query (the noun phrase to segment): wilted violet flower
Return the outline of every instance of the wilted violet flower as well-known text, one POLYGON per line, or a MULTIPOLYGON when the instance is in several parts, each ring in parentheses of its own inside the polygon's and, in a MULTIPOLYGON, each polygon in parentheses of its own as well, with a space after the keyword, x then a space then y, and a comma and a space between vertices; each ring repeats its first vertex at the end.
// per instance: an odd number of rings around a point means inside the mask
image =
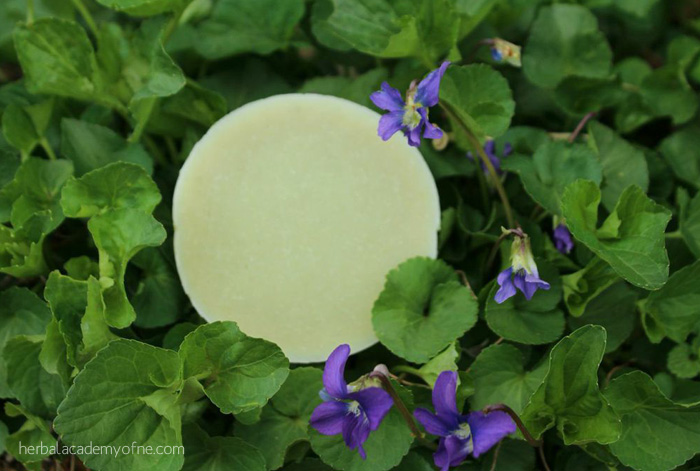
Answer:
POLYGON ((370 432, 376 430, 385 416, 389 411, 393 403, 390 395, 382 388, 363 384, 353 385, 348 385, 344 378, 344 372, 346 361, 350 354, 350 346, 343 344, 336 348, 328 358, 324 369, 323 378, 324 389, 320 393, 323 403, 316 407, 311 416, 310 423, 318 432, 324 435, 331 435, 342 434, 345 444, 352 450, 357 449, 361 457, 365 460, 366 454, 362 445, 368 439, 370 432))
POLYGON ((516 294, 516 288, 520 290, 525 296, 527 300, 530 300, 536 291, 540 289, 548 290, 550 287, 549 283, 540 279, 537 267, 532 254, 528 235, 524 233, 521 229, 511 229, 509 232, 515 236, 511 247, 511 266, 504 270, 498 275, 497 280, 500 287, 495 296, 496 302, 500 304, 516 294))
POLYGON ((555 228, 553 232, 553 237, 556 249, 563 254, 567 254, 570 253, 574 246, 572 236, 566 225, 563 223, 559 223, 555 228))
MULTIPOLYGON (((501 162, 496 153, 495 141, 490 139, 485 144, 483 149, 498 175, 501 175, 503 172, 501 168, 501 162)), ((480 160, 478 156, 475 157, 472 152, 468 152, 467 157, 471 160, 478 160, 484 173, 488 174, 488 170, 485 164, 480 160)), ((501 157, 504 158, 512 153, 512 147, 510 143, 505 143, 501 157)))
POLYGON ((370 98, 376 106, 389 112, 381 117, 378 128, 378 135, 385 141, 400 130, 406 135, 411 146, 419 146, 422 132, 423 137, 431 139, 440 139, 444 133, 436 126, 428 121, 428 108, 436 105, 439 100, 439 88, 441 79, 450 63, 446 60, 439 68, 431 72, 416 86, 412 84, 406 95, 406 102, 402 98, 401 93, 386 82, 382 83, 381 90, 371 94, 370 98))
POLYGON ((433 455, 435 465, 445 471, 452 466, 457 466, 464 461, 470 452, 475 458, 486 452, 506 436, 515 432, 516 427, 509 415, 501 411, 495 411, 485 414, 480 411, 472 412, 466 415, 461 415, 457 409, 456 401, 457 373, 452 371, 444 371, 439 375, 432 393, 432 401, 435 410, 434 414, 425 409, 419 408, 415 410, 414 415, 419 422, 424 426, 427 432, 440 437, 438 449, 433 455))
POLYGON ((499 38, 494 38, 491 42, 491 54, 494 61, 499 62, 505 62, 515 67, 521 67, 521 47, 499 38))

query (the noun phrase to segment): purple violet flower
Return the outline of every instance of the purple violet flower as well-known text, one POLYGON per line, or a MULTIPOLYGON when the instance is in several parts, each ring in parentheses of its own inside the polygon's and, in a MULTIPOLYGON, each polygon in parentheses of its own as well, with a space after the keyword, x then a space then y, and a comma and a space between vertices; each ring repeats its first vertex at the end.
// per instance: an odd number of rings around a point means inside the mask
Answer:
POLYGON ((388 112, 381 117, 378 128, 378 135, 385 141, 391 138, 399 129, 407 136, 409 145, 414 146, 420 146, 421 136, 430 139, 440 139, 444 133, 437 126, 429 122, 428 115, 428 108, 436 105, 439 100, 439 88, 441 79, 450 63, 449 61, 444 61, 438 69, 432 71, 416 86, 412 84, 406 95, 406 102, 402 98, 401 93, 386 82, 382 83, 381 90, 371 94, 370 98, 376 106, 388 112))
POLYGON ((309 423, 320 433, 324 435, 331 435, 342 434, 345 444, 352 450, 357 449, 361 457, 365 460, 366 454, 362 445, 368 438, 371 431, 375 431, 392 406, 393 402, 390 395, 381 387, 371 386, 364 384, 348 385, 344 378, 345 365, 350 353, 350 347, 345 344, 339 346, 330 354, 325 365, 323 376, 324 389, 320 391, 320 396, 325 401, 314 409, 309 423))
POLYGON ((503 411, 494 411, 487 414, 480 411, 472 412, 466 415, 461 415, 457 409, 456 401, 457 373, 452 371, 444 371, 439 376, 435 384, 432 394, 432 401, 435 410, 434 414, 423 408, 416 408, 414 415, 429 433, 440 437, 438 449, 433 455, 435 465, 446 471, 452 466, 457 466, 464 461, 470 453, 476 458, 485 453, 506 436, 516 431, 516 427, 512 419, 503 411))
POLYGON ((532 254, 528 235, 524 233, 521 229, 511 229, 510 232, 515 235, 511 248, 511 266, 499 273, 497 280, 500 287, 495 296, 495 301, 500 304, 516 294, 516 288, 520 290, 529 301, 538 289, 548 290, 550 287, 549 283, 540 279, 537 267, 532 254))
POLYGON ((553 232, 553 237, 556 249, 563 254, 569 254, 574 247, 574 243, 570 232, 565 224, 561 223, 556 226, 553 232))
MULTIPOLYGON (((502 175, 501 162, 496 153, 495 140, 488 140, 484 145, 484 151, 496 171, 497 175, 502 175)), ((512 153, 512 147, 510 143, 505 143, 501 157, 504 158, 512 153)), ((476 158, 479 162, 484 173, 489 174, 488 170, 485 164, 477 156, 476 158)), ((471 152, 467 152, 467 157, 474 162, 475 157, 471 152)))

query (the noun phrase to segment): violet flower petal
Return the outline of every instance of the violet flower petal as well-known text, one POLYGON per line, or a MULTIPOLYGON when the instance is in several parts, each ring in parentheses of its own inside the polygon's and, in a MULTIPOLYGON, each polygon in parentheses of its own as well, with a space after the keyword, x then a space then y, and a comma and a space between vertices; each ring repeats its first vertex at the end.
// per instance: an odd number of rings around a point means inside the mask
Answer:
POLYGON ((423 137, 430 139, 438 139, 442 137, 443 133, 441 129, 428 121, 427 109, 423 108, 420 108, 416 111, 420 114, 425 125, 425 128, 423 132, 423 137))
POLYGON ((497 303, 500 304, 516 294, 516 288, 511 277, 513 270, 511 266, 500 273, 497 278, 497 282, 501 288, 497 292, 494 298, 497 303))
POLYGON ((473 446, 473 455, 476 459, 482 454, 486 452, 506 436, 516 431, 516 425, 506 412, 496 411, 486 414, 480 411, 476 411, 468 414, 468 422, 472 432, 473 446))
POLYGON ((388 111, 396 111, 403 110, 405 103, 398 90, 390 86, 386 81, 381 84, 381 91, 374 92, 370 95, 370 99, 378 108, 388 111))
POLYGON ((496 157, 495 150, 495 141, 490 139, 485 143, 483 147, 484 151, 489 157, 490 158, 494 158, 496 157))
POLYGON ((347 384, 344 378, 344 371, 346 362, 350 354, 350 347, 346 344, 342 344, 333 351, 328 358, 325 365, 323 375, 323 384, 328 394, 333 397, 339 399, 343 399, 348 396, 347 384))
POLYGON ((438 449, 433 455, 435 465, 441 468, 441 471, 447 471, 452 466, 457 466, 465 460, 469 452, 467 445, 467 440, 463 440, 453 434, 440 440, 438 449))
POLYGON ((443 437, 448 435, 450 431, 445 423, 437 416, 431 412, 423 408, 416 408, 414 412, 414 416, 419 423, 421 423, 427 432, 433 435, 443 437))
POLYGON ((547 290, 551 287, 549 283, 541 279, 537 273, 531 274, 525 274, 525 283, 536 284, 539 289, 547 290))
POLYGON ((536 285, 532 285, 525 282, 525 274, 524 270, 519 270, 513 278, 513 282, 516 288, 520 290, 529 301, 534 294, 537 289, 536 285))
POLYGON ((346 417, 348 413, 348 404, 343 402, 335 401, 321 403, 315 408, 311 416, 310 423, 313 428, 323 435, 335 435, 342 432, 346 417))
POLYGON ((354 400, 358 402, 369 423, 369 430, 374 431, 378 428, 381 422, 393 405, 393 401, 390 395, 384 389, 377 387, 370 387, 348 395, 348 399, 354 400))
POLYGON ((512 145, 509 143, 505 143, 504 146, 502 153, 501 152, 502 157, 506 157, 512 153, 513 149, 512 145))
POLYGON ((456 423, 460 415, 457 409, 456 402, 456 394, 458 374, 454 371, 443 371, 438 377, 435 383, 432 393, 432 401, 437 415, 444 420, 454 417, 456 423))
POLYGON ((420 104, 425 107, 431 107, 436 105, 439 100, 439 89, 441 80, 447 68, 451 63, 448 61, 444 61, 439 68, 432 71, 418 84, 415 98, 415 102, 420 104))
POLYGON ((357 449, 360 455, 363 459, 366 459, 366 454, 362 445, 367 439, 369 437, 370 431, 369 423, 361 412, 359 415, 353 415, 348 417, 343 424, 342 434, 345 444, 352 450, 357 449))
POLYGON ((414 128, 406 131, 406 135, 410 146, 417 147, 420 145, 421 140, 420 135, 421 137, 421 132, 424 125, 424 120, 420 120, 422 121, 414 128))
POLYGON ((553 235, 555 246, 560 253, 566 254, 570 253, 574 245, 571 234, 567 227, 563 224, 559 224, 553 231, 553 235))
POLYGON ((403 111, 393 111, 381 116, 378 127, 378 134, 385 142, 404 126, 402 121, 403 117, 403 111))
POLYGON ((493 60, 497 62, 501 62, 503 60, 503 56, 501 52, 501 51, 494 47, 492 47, 490 51, 491 51, 491 55, 493 60))

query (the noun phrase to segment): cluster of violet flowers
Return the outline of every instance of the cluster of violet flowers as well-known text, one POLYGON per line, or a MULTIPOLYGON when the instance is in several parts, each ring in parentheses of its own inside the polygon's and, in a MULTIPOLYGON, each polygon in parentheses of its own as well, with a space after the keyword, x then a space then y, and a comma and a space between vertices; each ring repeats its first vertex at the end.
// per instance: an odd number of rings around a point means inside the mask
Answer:
MULTIPOLYGON (((341 435, 347 447, 358 452, 364 460, 367 456, 363 446, 372 432, 376 431, 398 398, 394 391, 393 397, 385 388, 392 388, 387 372, 380 368, 349 385, 344 378, 345 365, 350 354, 349 345, 340 345, 330 354, 325 365, 323 376, 324 389, 319 392, 323 402, 314 409, 309 423, 322 435, 341 435)), ((438 377, 432 392, 434 412, 421 408, 416 409, 413 414, 416 420, 431 434, 439 437, 438 447, 433 456, 435 465, 443 471, 460 464, 470 455, 478 457, 486 452, 508 435, 516 431, 516 424, 507 413, 500 410, 487 412, 477 411, 462 415, 458 409, 456 397, 458 374, 453 371, 443 371, 438 377)))
MULTIPOLYGON (((410 146, 420 146, 421 138, 440 139, 445 134, 439 127, 429 121, 429 108, 438 104, 440 83, 451 62, 445 61, 418 83, 413 81, 407 92, 405 101, 398 90, 383 82, 380 90, 371 94, 370 99, 380 109, 387 111, 380 119, 378 127, 378 135, 385 141, 390 139, 396 132, 401 131, 405 135, 410 146)), ((501 303, 515 295, 519 289, 529 301, 538 289, 549 290, 550 284, 541 279, 531 250, 529 238, 520 227, 506 231, 506 235, 513 235, 510 263, 497 277, 499 288, 495 295, 496 302, 501 303)), ((520 66, 520 48, 509 42, 496 38, 487 42, 491 45, 492 58, 499 62, 507 62, 515 66, 520 66)), ((506 157, 514 151, 509 143, 505 143, 500 158, 497 153, 495 140, 488 139, 483 148, 484 154, 495 170, 494 178, 502 176, 501 159, 506 157)), ((571 234, 563 221, 556 220, 552 236, 556 250, 567 255, 573 248, 573 240, 571 234)), ((476 157, 469 151, 466 156, 475 162, 476 157)), ((488 174, 487 166, 481 161, 482 170, 488 174)))
MULTIPOLYGON (((483 410, 462 414, 457 405, 458 374, 453 371, 442 371, 438 377, 432 391, 433 411, 417 407, 412 416, 393 388, 388 370, 382 365, 349 385, 344 378, 345 368, 350 352, 349 345, 340 345, 328 357, 323 374, 323 388, 319 394, 324 401, 314 409, 310 419, 310 425, 323 435, 340 435, 348 448, 356 451, 364 460, 368 456, 363 446, 372 433, 378 429, 392 407, 397 406, 415 436, 424 439, 416 424, 417 420, 429 434, 439 437, 437 448, 433 456, 435 465, 443 471, 461 464, 468 456, 479 457, 516 430, 515 413, 503 405, 491 406, 483 410)), ((429 108, 438 104, 440 82, 451 62, 446 61, 420 81, 412 83, 404 99, 399 91, 384 82, 379 90, 369 97, 375 105, 388 112, 379 120, 378 135, 385 141, 401 130, 410 146, 419 147, 422 138, 441 139, 445 134, 439 127, 429 121, 429 108)), ((541 279, 531 249, 529 237, 521 228, 503 229, 503 238, 512 236, 510 263, 497 277, 498 288, 494 301, 501 303, 517 294, 518 289, 529 301, 537 290, 549 290, 550 284, 541 279)), ((488 41, 494 60, 520 66, 520 47, 497 38, 488 41)), ((507 157, 514 149, 506 142, 500 155, 496 152, 496 143, 489 138, 482 149, 496 173, 493 178, 502 177, 501 159, 507 157)), ((554 245, 560 253, 568 254, 573 248, 572 236, 563 220, 555 218, 553 234, 554 245)), ((490 171, 483 161, 481 167, 486 174, 490 171)), ((474 161, 476 157, 467 152, 467 157, 474 161)))

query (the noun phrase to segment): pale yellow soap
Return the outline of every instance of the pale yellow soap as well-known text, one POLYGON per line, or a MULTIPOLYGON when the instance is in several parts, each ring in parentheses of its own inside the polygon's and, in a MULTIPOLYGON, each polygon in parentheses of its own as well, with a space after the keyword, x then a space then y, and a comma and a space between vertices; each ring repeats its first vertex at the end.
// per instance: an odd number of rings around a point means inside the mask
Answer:
POLYGON ((440 210, 436 185, 419 151, 409 146, 400 133, 386 143, 377 136, 378 113, 352 102, 334 97, 311 94, 288 94, 264 99, 241 107, 218 121, 194 148, 179 175, 173 200, 174 246, 178 271, 184 288, 197 312, 208 321, 229 320, 237 322, 243 333, 276 342, 293 363, 322 362, 337 345, 347 342, 355 353, 377 343, 371 321, 371 309, 384 284, 386 272, 413 256, 436 257, 440 210))

